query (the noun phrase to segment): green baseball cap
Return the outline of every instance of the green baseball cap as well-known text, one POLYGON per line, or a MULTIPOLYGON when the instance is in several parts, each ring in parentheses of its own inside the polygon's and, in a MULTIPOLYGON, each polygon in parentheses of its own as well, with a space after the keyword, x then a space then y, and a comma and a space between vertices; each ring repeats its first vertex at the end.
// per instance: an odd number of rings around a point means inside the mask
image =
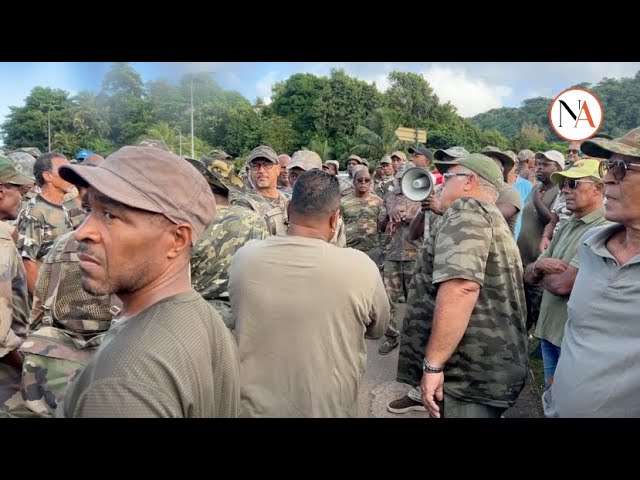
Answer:
POLYGON ((8 158, 4 156, 0 156, 0 180, 2 183, 6 183, 14 185, 25 186, 34 184, 34 180, 29 178, 17 171, 12 162, 8 158))
POLYGON ((458 165, 463 166, 476 173, 481 177, 488 181, 499 190, 503 187, 503 175, 499 168, 493 159, 483 154, 476 153, 456 159, 452 161, 443 161, 435 160, 434 162, 437 166, 439 173, 445 173, 451 166, 458 165))
POLYGON ((592 177, 601 178, 599 172, 599 166, 600 162, 598 160, 588 159, 581 159, 573 163, 570 169, 555 172, 551 175, 550 179, 552 183, 560 183, 565 178, 577 178, 592 177))

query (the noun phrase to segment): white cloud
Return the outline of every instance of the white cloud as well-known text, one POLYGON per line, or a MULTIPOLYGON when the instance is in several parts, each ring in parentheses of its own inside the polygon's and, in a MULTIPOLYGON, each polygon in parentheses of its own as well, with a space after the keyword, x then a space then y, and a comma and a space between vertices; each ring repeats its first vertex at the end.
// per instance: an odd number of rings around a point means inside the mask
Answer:
POLYGON ((458 113, 464 117, 470 117, 494 108, 499 108, 503 106, 505 97, 511 96, 512 90, 509 86, 498 85, 492 85, 480 78, 470 76, 466 70, 434 65, 427 70, 421 72, 433 88, 442 103, 449 101, 458 109, 458 113))
POLYGON ((262 97, 264 101, 267 105, 271 102, 272 86, 279 80, 278 76, 280 72, 278 71, 271 71, 256 83, 255 89, 257 97, 262 97))

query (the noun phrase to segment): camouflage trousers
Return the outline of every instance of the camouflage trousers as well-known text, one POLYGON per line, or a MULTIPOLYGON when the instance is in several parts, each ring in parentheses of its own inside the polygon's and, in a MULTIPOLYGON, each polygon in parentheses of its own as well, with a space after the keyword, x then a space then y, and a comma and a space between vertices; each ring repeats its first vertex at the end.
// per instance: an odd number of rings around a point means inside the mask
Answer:
POLYGON ((232 313, 230 303, 229 301, 219 300, 207 300, 208 303, 218 312, 222 319, 225 325, 232 331, 235 327, 235 322, 232 313))
POLYGON ((62 399, 67 387, 87 364, 98 347, 90 347, 79 349, 70 339, 41 337, 36 334, 31 334, 19 348, 24 357, 21 375, 18 381, 19 388, 9 398, 3 398, 0 407, 0 411, 4 412, 3 416, 16 417, 53 417, 58 404, 62 399))
POLYGON ((526 329, 529 331, 535 328, 539 315, 542 297, 543 293, 543 289, 537 284, 526 284, 525 282, 524 286, 527 309, 526 329))
POLYGON ((415 261, 388 261, 384 261, 384 274, 383 276, 384 284, 389 300, 391 317, 388 329, 385 333, 386 337, 394 339, 399 336, 395 319, 395 315, 397 308, 397 304, 402 297, 406 301, 408 296, 409 286, 415 265, 415 261))

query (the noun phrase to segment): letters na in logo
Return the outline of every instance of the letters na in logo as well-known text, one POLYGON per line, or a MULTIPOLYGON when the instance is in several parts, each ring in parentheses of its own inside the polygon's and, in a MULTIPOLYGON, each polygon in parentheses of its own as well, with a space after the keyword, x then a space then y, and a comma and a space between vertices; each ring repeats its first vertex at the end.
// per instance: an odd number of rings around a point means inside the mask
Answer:
POLYGON ((603 111, 601 101, 591 92, 582 88, 571 88, 562 92, 553 100, 549 112, 549 118, 551 126, 557 135, 567 141, 583 141, 592 137, 598 132, 602 124, 603 118, 603 111))

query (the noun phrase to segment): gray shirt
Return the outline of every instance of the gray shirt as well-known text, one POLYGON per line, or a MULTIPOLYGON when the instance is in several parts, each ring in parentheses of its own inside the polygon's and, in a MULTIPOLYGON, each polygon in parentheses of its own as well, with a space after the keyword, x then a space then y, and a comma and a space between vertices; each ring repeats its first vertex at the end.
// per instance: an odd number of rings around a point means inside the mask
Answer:
POLYGON ((620 224, 590 229, 581 240, 579 252, 580 266, 568 304, 568 318, 561 347, 561 352, 552 387, 543 397, 545 415, 549 417, 640 417, 640 345, 638 341, 640 337, 640 255, 637 255, 621 267, 605 246, 607 240, 615 233, 625 227, 620 224))

